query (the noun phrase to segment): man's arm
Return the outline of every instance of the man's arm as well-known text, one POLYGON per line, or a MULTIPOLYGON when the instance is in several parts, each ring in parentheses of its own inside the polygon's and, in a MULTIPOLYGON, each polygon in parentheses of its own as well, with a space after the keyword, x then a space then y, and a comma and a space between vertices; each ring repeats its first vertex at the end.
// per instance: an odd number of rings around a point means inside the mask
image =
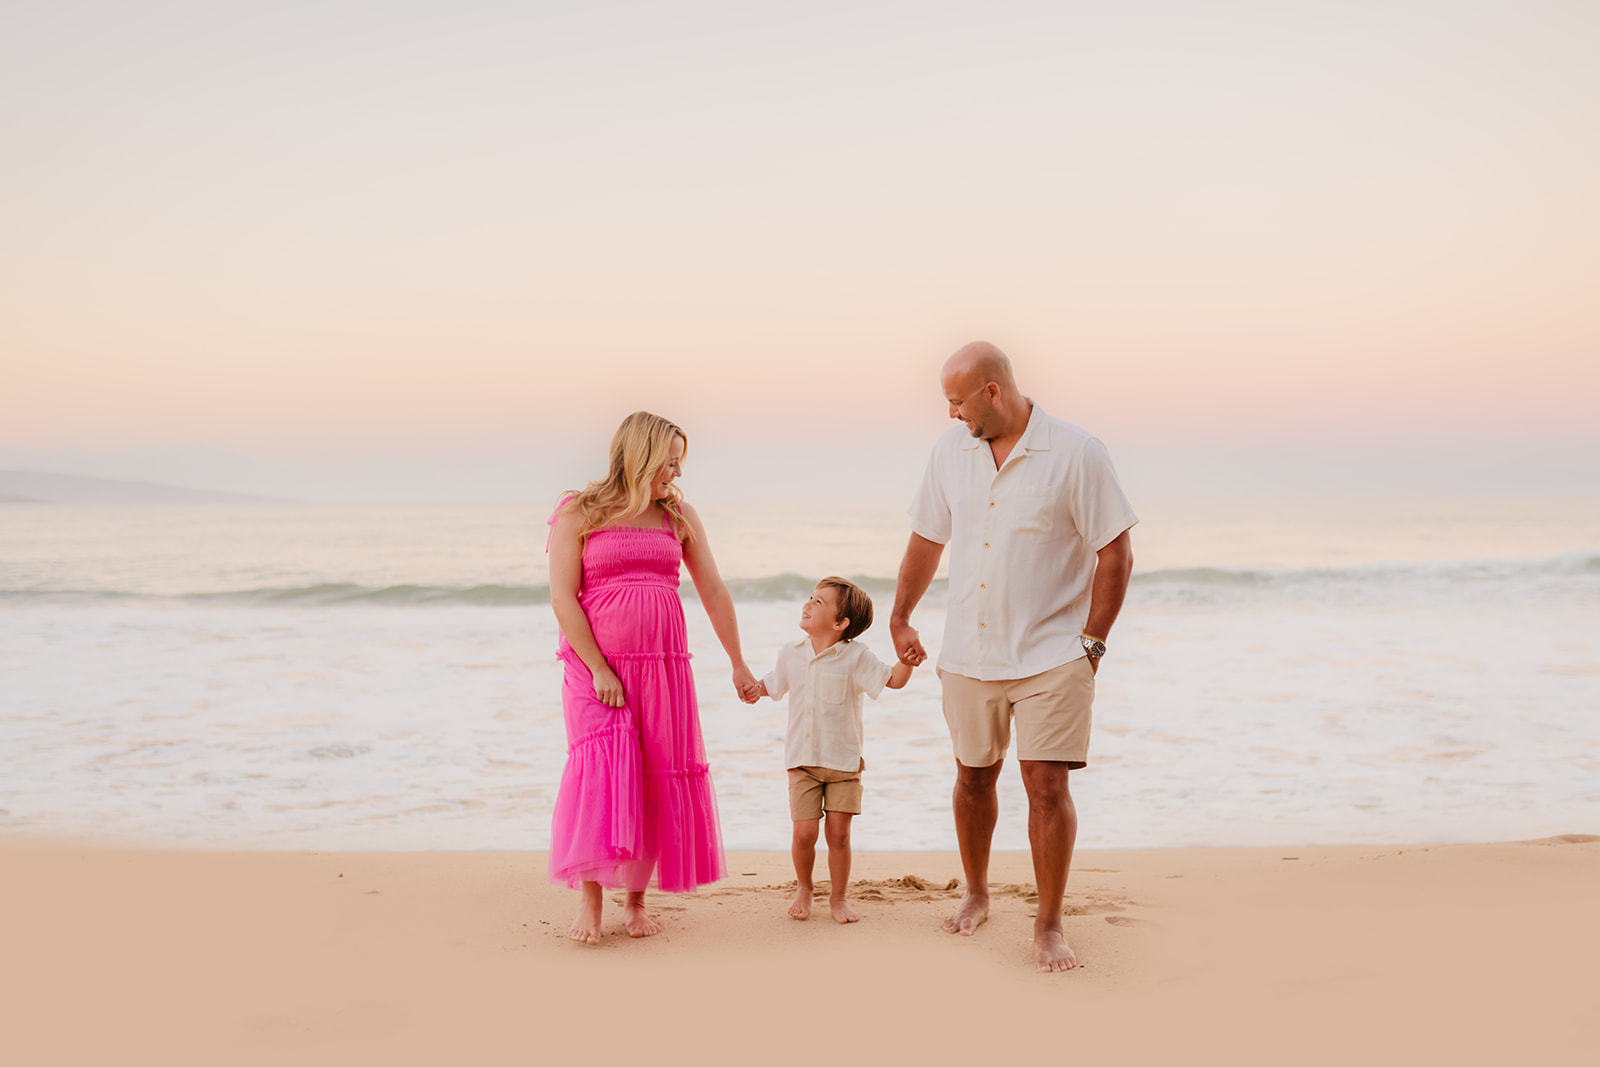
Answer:
MULTIPOLYGON (((1133 560, 1130 531, 1125 530, 1097 553, 1097 566, 1092 586, 1090 608, 1084 632, 1103 641, 1108 641, 1108 635, 1120 612, 1131 575, 1133 560)), ((1097 672, 1099 659, 1090 658, 1091 668, 1097 672)))
POLYGON ((912 533, 898 573, 895 602, 890 619, 891 634, 896 653, 902 662, 913 667, 919 665, 927 659, 927 654, 921 643, 918 632, 910 626, 909 617, 931 583, 943 553, 944 545, 912 533))

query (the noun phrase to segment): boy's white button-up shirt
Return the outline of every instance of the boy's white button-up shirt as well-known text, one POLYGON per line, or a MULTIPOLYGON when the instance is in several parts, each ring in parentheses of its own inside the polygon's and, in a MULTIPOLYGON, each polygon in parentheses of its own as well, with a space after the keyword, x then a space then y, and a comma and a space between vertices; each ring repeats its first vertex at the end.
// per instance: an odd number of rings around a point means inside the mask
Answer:
POLYGON ((997 472, 989 442, 972 437, 964 425, 953 428, 936 443, 922 483, 909 511, 913 532, 949 548, 949 588, 945 630, 938 668, 981 680, 1020 679, 1047 671, 1084 655, 1079 637, 1087 620, 1098 551, 1138 521, 1120 486, 1104 444, 1080 428, 1048 416, 1034 403, 1026 430, 997 472))
POLYGON ((891 668, 857 640, 841 641, 814 655, 809 636, 780 650, 775 669, 763 679, 768 695, 774 699, 789 698, 785 753, 787 768, 811 766, 853 772, 860 768, 863 750, 862 695, 877 699, 891 675, 891 668))

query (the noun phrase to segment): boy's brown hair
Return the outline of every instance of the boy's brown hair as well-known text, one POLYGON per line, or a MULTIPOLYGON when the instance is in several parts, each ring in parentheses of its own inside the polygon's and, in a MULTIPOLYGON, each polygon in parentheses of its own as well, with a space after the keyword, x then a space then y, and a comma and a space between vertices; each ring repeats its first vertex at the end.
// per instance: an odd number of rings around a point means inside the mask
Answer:
POLYGON ((846 619, 849 623, 841 636, 841 641, 850 641, 868 629, 872 623, 873 609, 871 598, 857 585, 842 577, 831 576, 821 579, 817 584, 817 588, 829 587, 835 590, 838 605, 836 619, 846 619))

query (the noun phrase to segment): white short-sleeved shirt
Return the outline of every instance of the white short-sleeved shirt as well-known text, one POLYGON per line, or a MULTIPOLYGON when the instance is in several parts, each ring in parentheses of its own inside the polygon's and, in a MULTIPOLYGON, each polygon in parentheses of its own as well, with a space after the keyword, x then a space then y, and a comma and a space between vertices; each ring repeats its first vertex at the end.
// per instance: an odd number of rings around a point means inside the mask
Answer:
POLYGON ((780 649, 775 669, 763 679, 768 695, 777 700, 788 694, 789 708, 785 748, 786 767, 821 767, 843 771, 859 770, 863 751, 862 694, 877 699, 891 675, 891 666, 882 662, 858 640, 840 641, 819 653, 813 654, 810 637, 780 649))
POLYGON ((988 441, 972 437, 964 425, 953 428, 936 443, 923 480, 910 509, 912 531, 949 548, 949 590, 946 625, 938 668, 982 680, 1024 679, 1085 655, 1079 639, 1088 616, 1097 552, 1138 521, 1120 486, 1104 444, 1082 429, 1047 415, 1035 403, 1024 433, 998 471, 988 441))

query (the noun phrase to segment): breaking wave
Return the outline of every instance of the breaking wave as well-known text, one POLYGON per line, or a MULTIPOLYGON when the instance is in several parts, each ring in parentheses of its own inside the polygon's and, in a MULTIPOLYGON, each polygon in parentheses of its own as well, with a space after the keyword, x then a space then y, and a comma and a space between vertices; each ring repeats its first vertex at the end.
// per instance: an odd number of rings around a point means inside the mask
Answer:
MULTIPOLYGON (((1359 590, 1445 583, 1466 586, 1528 583, 1543 587, 1600 578, 1600 550, 1585 550, 1543 559, 1507 559, 1394 564, 1366 564, 1349 567, 1290 569, 1210 567, 1174 568, 1134 573, 1130 597, 1165 601, 1206 600, 1255 592, 1290 591, 1306 587, 1359 590)), ((466 586, 403 584, 375 586, 344 582, 324 582, 311 585, 167 594, 111 589, 0 588, 0 603, 58 602, 135 604, 145 602, 254 607, 388 606, 393 607, 523 607, 549 604, 548 585, 482 584, 466 586)), ((736 601, 750 603, 799 601, 813 589, 816 577, 787 572, 760 578, 726 579, 736 601)), ((851 577, 877 599, 893 595, 895 579, 873 576, 851 577)), ((930 598, 943 600, 947 583, 941 578, 929 591, 930 598)), ((685 579, 679 590, 686 600, 697 599, 693 585, 685 579)))

